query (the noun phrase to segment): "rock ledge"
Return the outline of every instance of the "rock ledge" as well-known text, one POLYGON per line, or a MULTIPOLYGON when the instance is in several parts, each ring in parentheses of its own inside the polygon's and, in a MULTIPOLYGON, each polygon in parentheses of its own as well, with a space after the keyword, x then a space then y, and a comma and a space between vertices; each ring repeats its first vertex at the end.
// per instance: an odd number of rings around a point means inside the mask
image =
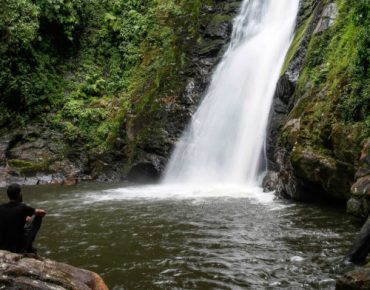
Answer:
POLYGON ((75 290, 109 290, 102 279, 98 274, 62 263, 60 263, 39 257, 12 253, 10 252, 0 250, 0 289, 12 289, 35 290, 49 290, 47 289, 60 290, 68 289, 75 290))

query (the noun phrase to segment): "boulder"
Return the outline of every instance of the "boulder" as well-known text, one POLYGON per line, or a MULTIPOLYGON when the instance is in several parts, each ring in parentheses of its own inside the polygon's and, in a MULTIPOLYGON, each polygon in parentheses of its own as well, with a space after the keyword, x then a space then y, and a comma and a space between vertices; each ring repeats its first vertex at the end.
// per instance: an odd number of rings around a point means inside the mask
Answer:
POLYGON ((296 146, 298 147, 293 147, 291 154, 291 162, 296 176, 298 176, 301 180, 316 184, 321 187, 330 195, 337 199, 348 200, 350 193, 349 189, 352 181, 351 176, 353 176, 353 172, 352 165, 340 161, 330 156, 312 148, 303 148, 296 146))
POLYGON ((25 255, 12 253, 0 250, 0 289, 48 290, 46 289, 61 290, 65 289, 78 290, 86 290, 90 289, 95 290, 109 290, 100 276, 96 273, 74 267, 63 263, 59 263, 51 260, 45 259, 32 255, 33 257, 25 255))
POLYGON ((337 279, 336 284, 336 290, 365 290, 370 289, 370 264, 366 265, 368 266, 358 268, 343 275, 337 279))
POLYGON ((64 147, 60 141, 63 136, 53 131, 40 126, 26 126, 15 131, 11 134, 5 135, 0 137, 0 186, 3 187, 10 183, 16 182, 22 184, 31 185, 51 183, 62 183, 66 176, 71 174, 79 170, 68 160, 63 160, 64 147), (57 163, 64 164, 61 166, 57 163))

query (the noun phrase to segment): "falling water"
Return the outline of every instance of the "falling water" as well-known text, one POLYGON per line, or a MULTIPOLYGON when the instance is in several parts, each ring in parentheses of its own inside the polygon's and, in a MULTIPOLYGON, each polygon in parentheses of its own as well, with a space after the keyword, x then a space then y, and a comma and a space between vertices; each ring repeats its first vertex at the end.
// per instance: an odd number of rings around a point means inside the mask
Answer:
POLYGON ((193 116, 190 124, 178 143, 167 166, 164 178, 165 183, 216 184, 248 184, 253 186, 257 185, 258 175, 260 171, 260 163, 263 158, 263 148, 270 109, 277 81, 288 49, 293 35, 299 0, 244 0, 239 14, 234 21, 234 27, 230 44, 221 62, 215 71, 210 85, 206 94, 197 111, 193 116))

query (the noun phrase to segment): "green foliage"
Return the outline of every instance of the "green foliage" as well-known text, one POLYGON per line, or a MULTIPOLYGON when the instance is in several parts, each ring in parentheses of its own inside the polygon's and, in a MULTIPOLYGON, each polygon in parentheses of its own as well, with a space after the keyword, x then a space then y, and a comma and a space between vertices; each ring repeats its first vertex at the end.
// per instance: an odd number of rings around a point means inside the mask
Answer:
POLYGON ((51 97, 60 93, 60 89, 61 83, 58 70, 60 70, 57 57, 48 51, 44 52, 44 44, 41 42, 40 27, 41 8, 32 1, 22 0, 5 0, 2 8, 0 18, 0 51, 1 55, 0 62, 0 103, 2 110, 2 118, 0 125, 12 120, 25 121, 31 116, 36 115, 48 109, 48 105, 42 107, 41 104, 49 103, 51 97))
POLYGON ((304 69, 299 81, 299 86, 302 92, 307 88, 307 84, 311 83, 326 91, 332 103, 334 109, 338 117, 350 122, 364 122, 369 118, 370 110, 369 62, 370 32, 370 5, 368 0, 350 1, 342 1, 338 1, 339 9, 339 16, 334 26, 328 30, 321 34, 315 35, 309 46, 309 50, 304 69))
POLYGON ((311 16, 307 19, 304 22, 299 28, 296 32, 293 40, 286 57, 284 63, 283 68, 281 74, 284 74, 288 68, 288 66, 291 61, 297 52, 299 47, 300 46, 308 27, 313 18, 313 14, 311 14, 311 16))
POLYGON ((289 118, 299 122, 299 130, 293 130, 289 127, 284 129, 281 142, 289 148, 300 146, 304 148, 311 147, 324 156, 332 158, 356 167, 362 145, 362 141, 370 136, 370 83, 368 67, 369 63, 369 44, 370 26, 369 18, 370 4, 368 0, 337 0, 339 13, 333 25, 323 32, 315 33, 310 40, 302 71, 299 78, 295 95, 296 102, 289 118))
POLYGON ((23 126, 31 122, 40 122, 62 132, 69 143, 77 142, 88 149, 99 148, 107 148, 113 142, 121 123, 127 112, 139 112, 146 107, 156 106, 154 100, 164 91, 178 90, 178 72, 188 63, 183 52, 185 43, 179 41, 179 37, 188 39, 197 33, 201 6, 210 1, 137 0, 4 0, 0 14, 0 128, 4 126, 23 126))
POLYGON ((39 13, 39 8, 32 1, 26 0, 3 0, 1 6, 3 7, 0 11, 0 25, 1 53, 4 53, 9 50, 15 52, 21 49, 28 48, 37 35, 37 31, 39 27, 38 19, 39 13))
POLYGON ((15 159, 11 159, 10 161, 9 159, 9 165, 14 168, 15 168, 18 170, 22 173, 26 174, 28 173, 32 173, 40 171, 47 171, 48 166, 48 162, 47 161, 40 163, 34 163, 24 160, 15 159))
POLYGON ((98 128, 100 123, 114 117, 115 113, 111 114, 103 107, 91 107, 97 97, 112 102, 129 86, 129 78, 133 69, 141 59, 141 44, 153 20, 152 1, 120 1, 94 0, 90 1, 60 0, 5 0, 0 15, 1 56, 0 61, 0 126, 10 123, 16 126, 20 126, 35 118, 47 114, 41 118, 68 133, 71 140, 78 135, 88 142, 98 136, 103 137, 107 135, 107 129, 99 129, 99 135, 93 131, 98 128))
POLYGON ((175 95, 182 89, 181 71, 185 69, 189 63, 185 50, 193 44, 199 30, 202 7, 215 0, 177 1, 173 0, 4 0, 6 4, 0 12, 1 49, 0 68, 0 128, 9 125, 15 127, 22 126, 31 122, 41 122, 46 126, 63 133, 66 141, 73 145, 84 146, 88 150, 106 149, 115 141, 120 127, 122 135, 122 123, 128 114, 133 115, 153 110, 159 105, 160 97, 175 95), (5 29, 13 24, 14 29, 10 35, 5 29))
POLYGON ((369 39, 370 31, 370 6, 369 1, 363 0, 357 2, 352 12, 349 16, 353 24, 350 31, 354 35, 352 39, 352 54, 350 58, 351 80, 352 91, 348 98, 345 99, 342 107, 340 108, 344 117, 348 120, 362 120, 367 118, 367 122, 369 122, 370 116, 370 78, 369 74, 370 52, 370 37, 369 39))
POLYGON ((62 33, 58 36, 65 36, 68 40, 72 41, 74 33, 81 21, 80 16, 82 9, 84 1, 80 0, 36 0, 35 3, 39 8, 41 12, 40 19, 42 23, 45 27, 41 27, 46 30, 49 29, 48 26, 52 26, 55 30, 59 28, 62 33))

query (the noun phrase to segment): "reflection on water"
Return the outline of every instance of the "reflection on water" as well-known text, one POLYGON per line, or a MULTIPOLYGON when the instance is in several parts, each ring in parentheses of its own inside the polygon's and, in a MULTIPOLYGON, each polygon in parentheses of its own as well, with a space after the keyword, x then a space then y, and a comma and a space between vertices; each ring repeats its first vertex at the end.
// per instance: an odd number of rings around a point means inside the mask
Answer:
POLYGON ((67 188, 61 186, 25 188, 25 202, 47 210, 48 214, 37 240, 37 246, 41 255, 100 273, 111 289, 277 289, 281 288, 296 289, 334 289, 335 267, 351 244, 355 235, 361 226, 358 221, 346 215, 343 209, 313 205, 296 204, 286 201, 274 200, 271 193, 262 193, 258 190, 224 187, 190 189, 161 187, 157 186, 129 187, 90 184, 67 188))

